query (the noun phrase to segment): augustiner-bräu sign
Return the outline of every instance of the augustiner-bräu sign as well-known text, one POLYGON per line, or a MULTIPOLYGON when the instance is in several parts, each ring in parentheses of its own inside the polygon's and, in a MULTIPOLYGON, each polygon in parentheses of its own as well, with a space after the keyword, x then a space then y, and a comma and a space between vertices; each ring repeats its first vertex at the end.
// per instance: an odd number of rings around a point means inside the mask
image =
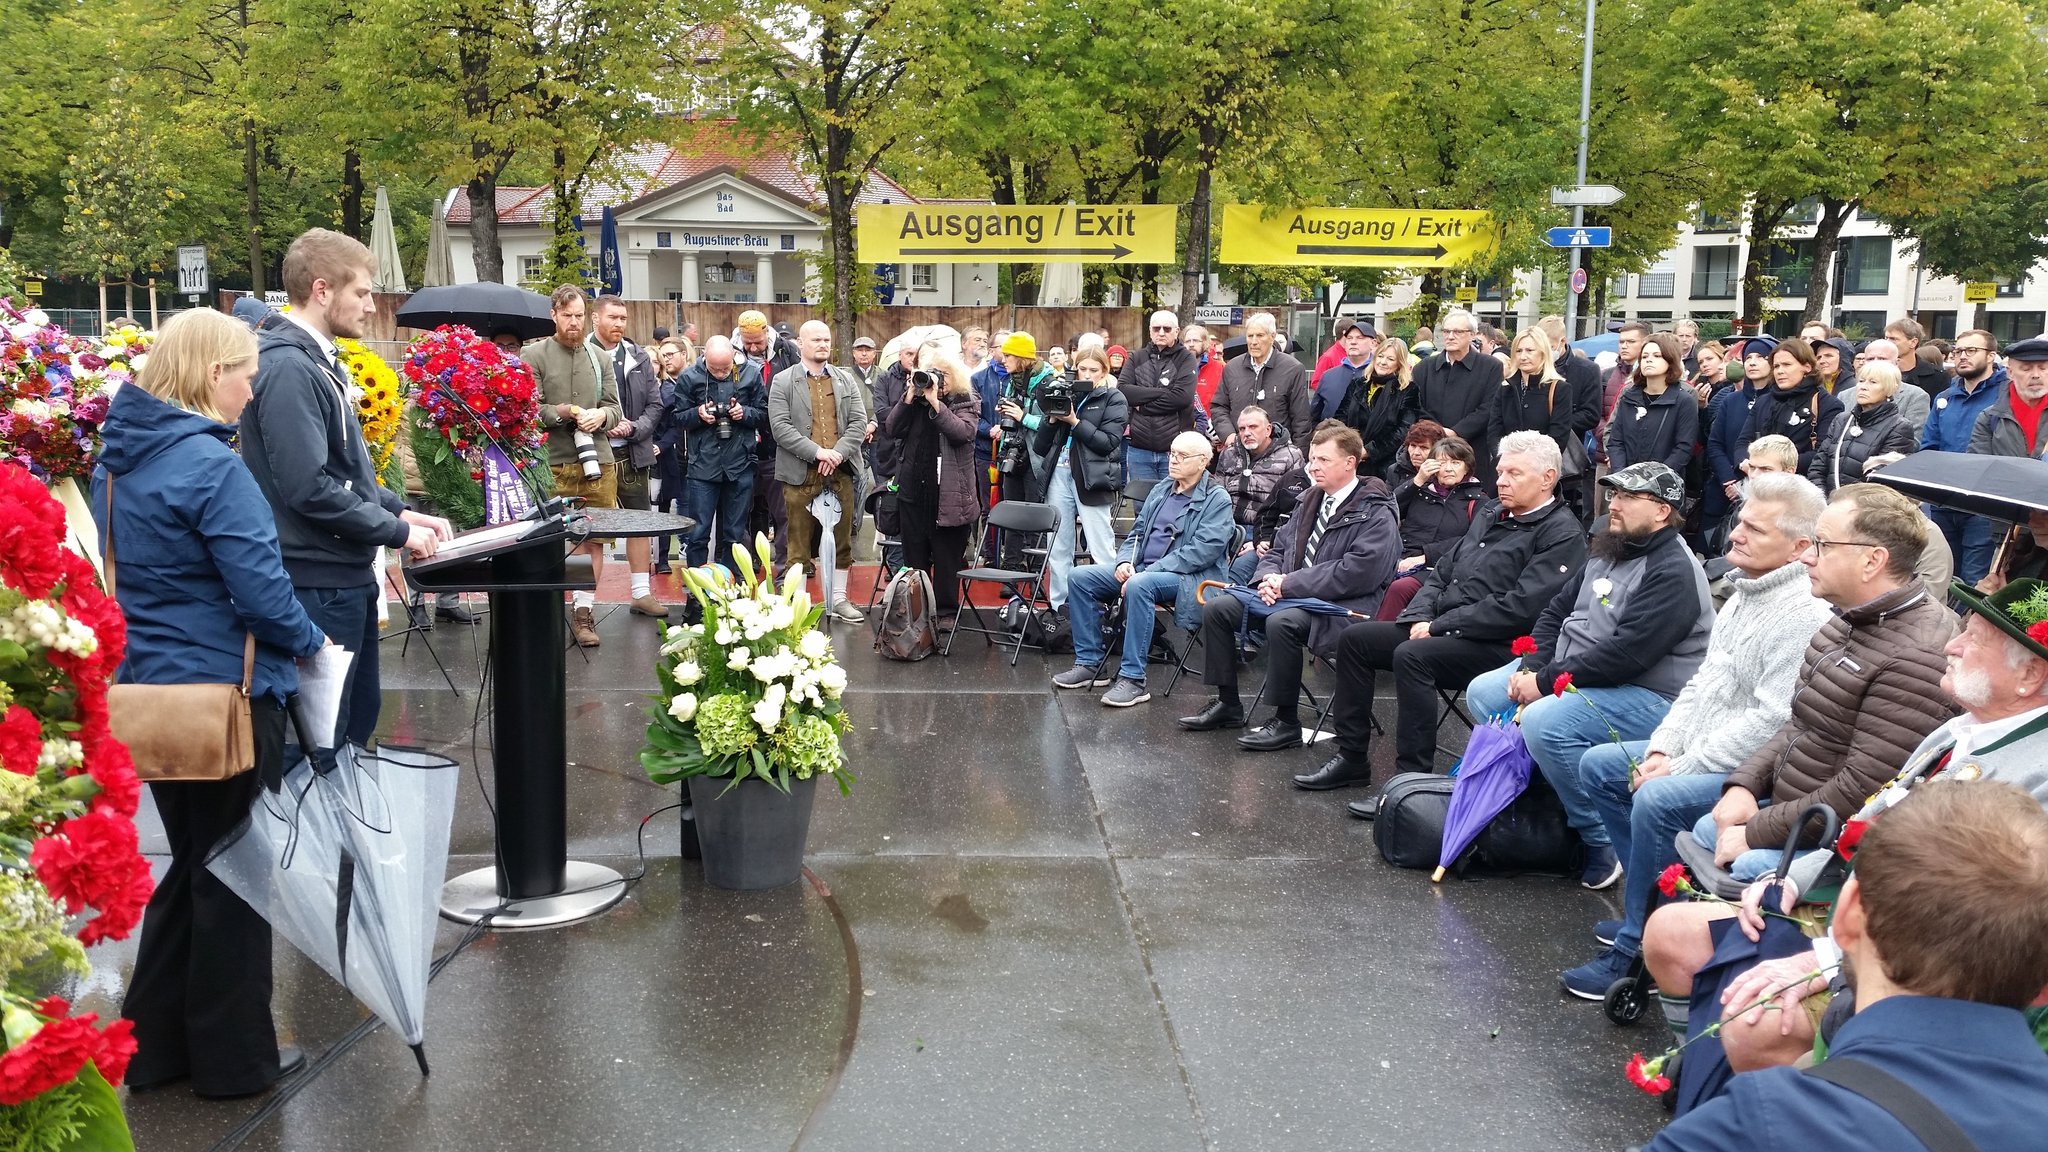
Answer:
POLYGON ((1175 259, 1176 206, 1170 205, 1076 206, 954 205, 861 205, 857 217, 857 258, 863 263, 1091 262, 1172 264, 1175 259))
POLYGON ((1423 210, 1304 207, 1268 211, 1256 205, 1226 205, 1223 209, 1220 261, 1227 264, 1394 267, 1399 268, 1452 266, 1467 263, 1491 250, 1497 244, 1497 229, 1491 213, 1471 210, 1423 210))

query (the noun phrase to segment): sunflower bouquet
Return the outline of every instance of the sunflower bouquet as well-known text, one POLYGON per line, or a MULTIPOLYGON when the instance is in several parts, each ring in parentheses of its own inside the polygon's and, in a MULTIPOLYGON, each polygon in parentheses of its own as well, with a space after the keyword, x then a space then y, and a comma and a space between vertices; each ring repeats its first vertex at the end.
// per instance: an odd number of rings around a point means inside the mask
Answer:
POLYGON ((336 343, 351 376, 349 395, 378 475, 387 473, 395 454, 397 437, 401 430, 407 387, 394 369, 376 353, 356 339, 338 338, 336 343))

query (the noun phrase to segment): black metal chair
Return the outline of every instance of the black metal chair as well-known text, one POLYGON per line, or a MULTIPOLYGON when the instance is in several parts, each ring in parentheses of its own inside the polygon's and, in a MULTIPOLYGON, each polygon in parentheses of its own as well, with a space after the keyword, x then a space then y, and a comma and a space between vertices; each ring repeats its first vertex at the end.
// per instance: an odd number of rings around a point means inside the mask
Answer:
POLYGON ((1014 667, 1026 642, 1024 624, 991 629, 980 607, 972 599, 973 587, 978 584, 995 584, 1013 589, 1022 602, 1022 611, 1035 621, 1052 611, 1045 589, 1047 568, 1046 549, 1058 523, 1056 510, 1048 504, 1007 500, 999 502, 990 512, 988 519, 997 536, 996 556, 1005 555, 1003 536, 1011 532, 1022 538, 1016 554, 1029 554, 1036 563, 1036 569, 979 566, 959 572, 959 599, 952 628, 940 653, 949 656, 954 637, 963 630, 983 634, 989 645, 1000 647, 998 637, 1012 648, 1011 663, 1014 667), (976 625, 963 625, 962 616, 972 610, 976 625))

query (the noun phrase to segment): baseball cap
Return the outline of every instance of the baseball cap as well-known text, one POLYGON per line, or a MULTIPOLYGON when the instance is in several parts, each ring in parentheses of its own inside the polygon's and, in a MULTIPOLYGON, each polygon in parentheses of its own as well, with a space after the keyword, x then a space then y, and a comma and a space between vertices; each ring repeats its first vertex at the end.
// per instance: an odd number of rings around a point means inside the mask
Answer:
POLYGON ((876 348, 876 342, 873 338, 865 336, 857 338, 853 343, 853 348, 876 348))
POLYGON ((1651 461, 1631 465, 1600 479, 1599 483, 1619 491, 1647 494, 1675 507, 1683 505, 1685 490, 1683 479, 1670 467, 1660 462, 1651 461))

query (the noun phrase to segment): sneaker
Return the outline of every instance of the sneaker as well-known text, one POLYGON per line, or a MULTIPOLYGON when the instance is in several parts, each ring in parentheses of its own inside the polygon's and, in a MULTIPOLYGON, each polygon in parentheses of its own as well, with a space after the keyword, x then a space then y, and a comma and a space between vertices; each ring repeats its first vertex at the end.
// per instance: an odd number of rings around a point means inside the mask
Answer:
POLYGON ((1101 702, 1104 706, 1115 707, 1128 707, 1150 701, 1151 696, 1143 682, 1119 676, 1108 692, 1101 697, 1101 702))
POLYGON ((852 624, 866 623, 865 614, 849 600, 840 599, 833 602, 829 611, 830 615, 839 621, 852 624))
POLYGON ((593 608, 577 607, 572 610, 570 621, 572 637, 578 646, 588 648, 598 647, 601 641, 595 629, 593 608))
POLYGON ((1587 846, 1581 880, 1582 886, 1591 890, 1604 890, 1620 880, 1624 871, 1622 864, 1611 846, 1587 846))
POLYGON ((1051 679, 1056 688, 1073 689, 1110 686, 1114 681, 1115 677, 1107 672, 1106 667, 1099 675, 1097 669, 1078 664, 1066 671, 1058 674, 1051 679))
POLYGON ((1562 972, 1560 980, 1564 991, 1577 998, 1595 1001, 1603 1001, 1610 987, 1617 981, 1630 975, 1636 957, 1609 947, 1591 962, 1562 972))
POLYGON ((667 618, 669 614, 668 608, 650 594, 634 597, 629 604, 630 611, 636 614, 661 619, 667 618))
POLYGON ((1597 943, 1603 947, 1612 947, 1623 926, 1623 921, 1619 919, 1603 919, 1597 921, 1593 929, 1593 935, 1597 943))

